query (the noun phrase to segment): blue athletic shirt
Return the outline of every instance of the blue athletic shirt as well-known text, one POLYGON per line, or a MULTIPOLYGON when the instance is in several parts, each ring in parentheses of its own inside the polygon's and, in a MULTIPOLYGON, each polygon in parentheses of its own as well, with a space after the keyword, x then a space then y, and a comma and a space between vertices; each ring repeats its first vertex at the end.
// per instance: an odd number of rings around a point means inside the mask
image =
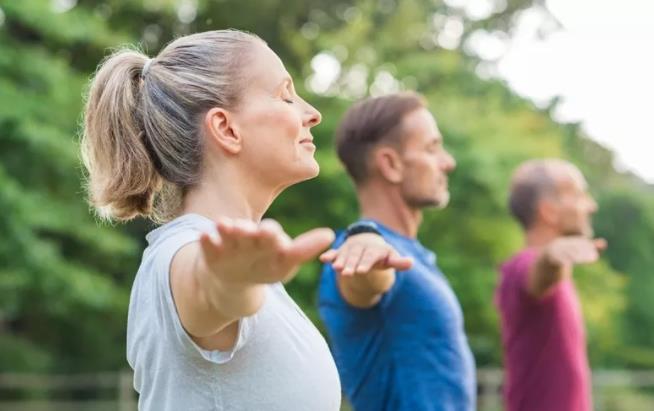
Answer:
MULTIPOLYGON (((414 261, 411 269, 397 273, 395 283, 376 305, 367 309, 356 308, 345 302, 338 289, 335 272, 329 263, 323 266, 319 292, 319 311, 329 333, 333 353, 345 393, 356 411, 471 411, 476 407, 475 363, 465 335, 461 307, 447 280, 437 266, 435 254, 423 247, 418 240, 403 236, 375 221, 361 220, 375 223, 386 241, 402 255, 412 257, 414 261)), ((339 232, 333 247, 339 247, 345 240, 345 232, 339 232)))

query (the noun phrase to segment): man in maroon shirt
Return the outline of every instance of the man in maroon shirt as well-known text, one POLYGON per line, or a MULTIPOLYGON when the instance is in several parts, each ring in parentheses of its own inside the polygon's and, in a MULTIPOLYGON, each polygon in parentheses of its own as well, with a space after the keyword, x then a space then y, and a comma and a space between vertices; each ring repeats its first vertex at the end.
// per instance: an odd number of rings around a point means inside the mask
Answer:
POLYGON ((577 168, 568 162, 553 159, 528 161, 517 169, 512 180, 509 204, 512 213, 525 230, 526 247, 501 266, 501 278, 496 293, 496 302, 501 316, 502 334, 506 369, 505 398, 507 411, 588 411, 592 409, 589 368, 586 353, 586 342, 583 320, 572 276, 573 265, 595 262, 606 245, 603 239, 594 239, 590 217, 598 207, 587 191, 585 179, 577 168))

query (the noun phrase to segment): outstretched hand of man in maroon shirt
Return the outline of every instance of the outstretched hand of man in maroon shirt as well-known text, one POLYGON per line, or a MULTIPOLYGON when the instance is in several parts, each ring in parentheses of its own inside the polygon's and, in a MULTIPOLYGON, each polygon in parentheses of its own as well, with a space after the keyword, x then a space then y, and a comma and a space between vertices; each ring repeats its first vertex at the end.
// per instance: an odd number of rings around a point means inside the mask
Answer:
POLYGON ((600 256, 600 252, 607 248, 607 242, 603 239, 590 239, 583 236, 571 236, 569 237, 560 237, 554 240, 543 248, 536 262, 533 266, 528 277, 527 289, 530 294, 535 297, 542 297, 556 284, 567 276, 571 275, 573 266, 579 264, 587 264, 596 262, 600 256))

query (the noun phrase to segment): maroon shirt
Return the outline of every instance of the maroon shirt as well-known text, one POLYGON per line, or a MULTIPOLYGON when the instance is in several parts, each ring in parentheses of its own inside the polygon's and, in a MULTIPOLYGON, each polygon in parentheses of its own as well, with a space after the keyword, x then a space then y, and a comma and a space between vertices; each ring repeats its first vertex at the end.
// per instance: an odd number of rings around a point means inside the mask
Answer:
POLYGON ((589 411, 592 407, 590 392, 590 372, 587 361, 585 331, 579 303, 573 281, 566 279, 557 284, 542 299, 536 299, 527 293, 527 275, 537 256, 537 249, 525 249, 514 256, 501 267, 501 279, 496 291, 495 300, 500 312, 506 373, 504 393, 507 411, 589 411))

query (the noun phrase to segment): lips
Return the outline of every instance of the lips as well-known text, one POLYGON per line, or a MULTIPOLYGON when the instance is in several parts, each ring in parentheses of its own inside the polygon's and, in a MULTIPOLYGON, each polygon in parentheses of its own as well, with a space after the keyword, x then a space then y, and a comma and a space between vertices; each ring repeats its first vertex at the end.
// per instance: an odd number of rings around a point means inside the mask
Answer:
POLYGON ((308 143, 313 144, 313 138, 306 138, 301 140, 300 139, 300 144, 306 144, 308 143))

